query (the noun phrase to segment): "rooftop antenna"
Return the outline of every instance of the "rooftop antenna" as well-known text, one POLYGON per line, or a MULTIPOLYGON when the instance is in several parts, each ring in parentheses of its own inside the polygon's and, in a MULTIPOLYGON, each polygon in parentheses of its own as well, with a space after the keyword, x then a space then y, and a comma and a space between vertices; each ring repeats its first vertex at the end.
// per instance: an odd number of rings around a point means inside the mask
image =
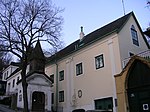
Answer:
POLYGON ((125 15, 125 9, 124 0, 122 0, 122 3, 124 15, 125 15))

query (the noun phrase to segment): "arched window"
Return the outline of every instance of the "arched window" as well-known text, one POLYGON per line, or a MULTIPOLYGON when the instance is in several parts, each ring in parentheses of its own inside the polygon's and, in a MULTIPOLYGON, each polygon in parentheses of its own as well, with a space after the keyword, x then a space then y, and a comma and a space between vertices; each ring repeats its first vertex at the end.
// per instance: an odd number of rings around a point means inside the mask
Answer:
POLYGON ((133 44, 139 46, 139 44, 137 32, 134 26, 134 25, 131 26, 131 30, 132 40, 133 44))

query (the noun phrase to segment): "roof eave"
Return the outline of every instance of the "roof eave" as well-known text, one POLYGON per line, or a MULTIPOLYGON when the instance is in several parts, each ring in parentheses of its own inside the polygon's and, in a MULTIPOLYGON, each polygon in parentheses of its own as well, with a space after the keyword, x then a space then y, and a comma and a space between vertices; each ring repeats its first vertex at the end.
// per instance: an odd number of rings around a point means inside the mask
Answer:
POLYGON ((117 33, 119 33, 123 28, 128 21, 131 16, 135 14, 132 12, 130 14, 124 23, 125 24, 121 24, 123 25, 118 29, 117 28, 117 33))

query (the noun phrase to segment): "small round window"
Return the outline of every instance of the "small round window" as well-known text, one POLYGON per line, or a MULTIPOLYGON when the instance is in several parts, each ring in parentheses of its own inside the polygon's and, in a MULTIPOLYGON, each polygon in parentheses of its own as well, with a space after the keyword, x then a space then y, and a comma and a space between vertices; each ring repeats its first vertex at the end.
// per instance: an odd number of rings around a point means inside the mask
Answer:
POLYGON ((82 96, 82 90, 78 90, 78 97, 81 98, 82 96))

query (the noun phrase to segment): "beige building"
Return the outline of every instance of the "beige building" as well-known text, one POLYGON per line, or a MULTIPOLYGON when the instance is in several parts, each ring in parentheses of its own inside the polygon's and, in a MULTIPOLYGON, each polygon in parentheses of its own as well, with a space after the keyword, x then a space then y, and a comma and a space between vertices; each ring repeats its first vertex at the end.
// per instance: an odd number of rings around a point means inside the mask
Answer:
POLYGON ((81 28, 80 39, 74 42, 65 48, 49 58, 45 69, 45 73, 49 75, 50 77, 54 79, 52 90, 53 91, 52 96, 52 102, 53 110, 56 110, 60 112, 70 112, 73 110, 77 109, 92 110, 96 109, 111 110, 115 112, 117 111, 117 100, 115 80, 114 75, 119 74, 122 70, 128 61, 128 57, 148 50, 148 45, 142 33, 142 31, 136 18, 133 12, 128 14, 100 28, 90 33, 91 34, 84 35, 83 28, 81 28))

